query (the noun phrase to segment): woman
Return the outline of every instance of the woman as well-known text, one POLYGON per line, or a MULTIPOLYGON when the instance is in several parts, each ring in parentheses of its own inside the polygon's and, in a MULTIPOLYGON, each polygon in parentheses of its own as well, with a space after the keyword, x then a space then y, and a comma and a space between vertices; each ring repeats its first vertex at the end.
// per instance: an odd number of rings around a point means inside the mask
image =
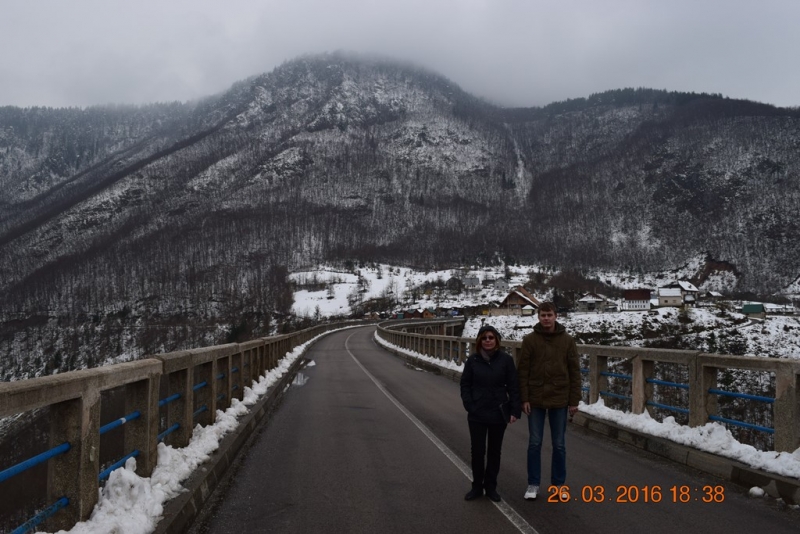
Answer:
POLYGON ((471 459, 473 475, 472 489, 465 495, 465 500, 472 500, 484 494, 496 502, 500 502, 501 498, 497 491, 497 478, 499 471, 502 442, 507 425, 516 421, 521 415, 521 406, 516 368, 512 357, 500 349, 500 335, 494 327, 486 325, 480 328, 475 344, 475 351, 465 362, 460 384, 462 402, 468 414, 468 420, 471 442, 471 459))

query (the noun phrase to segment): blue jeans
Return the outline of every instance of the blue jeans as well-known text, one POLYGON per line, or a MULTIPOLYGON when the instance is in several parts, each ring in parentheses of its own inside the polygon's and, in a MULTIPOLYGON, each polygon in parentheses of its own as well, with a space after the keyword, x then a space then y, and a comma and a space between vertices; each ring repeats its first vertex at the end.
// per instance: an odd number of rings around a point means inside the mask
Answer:
POLYGON ((528 485, 541 485, 541 451, 543 439, 545 416, 548 415, 552 445, 551 476, 551 485, 559 486, 564 484, 566 477, 566 456, 565 435, 568 411, 567 407, 555 409, 532 408, 528 417, 529 439, 527 457, 528 485))

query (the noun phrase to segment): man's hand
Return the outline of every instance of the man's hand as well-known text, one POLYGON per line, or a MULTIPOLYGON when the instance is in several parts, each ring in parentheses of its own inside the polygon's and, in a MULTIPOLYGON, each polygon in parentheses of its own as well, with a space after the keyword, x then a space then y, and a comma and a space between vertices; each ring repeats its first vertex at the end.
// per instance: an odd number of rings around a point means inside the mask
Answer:
POLYGON ((522 403, 522 410, 526 415, 530 415, 531 411, 531 406, 529 402, 526 402, 522 403))
POLYGON ((511 414, 509 424, 512 424, 517 421, 517 418, 511 414))

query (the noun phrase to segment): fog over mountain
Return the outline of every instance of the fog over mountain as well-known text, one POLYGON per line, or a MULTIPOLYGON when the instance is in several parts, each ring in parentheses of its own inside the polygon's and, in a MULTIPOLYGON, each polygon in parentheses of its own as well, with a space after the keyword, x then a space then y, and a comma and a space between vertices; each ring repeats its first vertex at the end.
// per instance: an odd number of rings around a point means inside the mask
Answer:
POLYGON ((194 103, 76 109, 0 107, 0 368, 4 378, 98 363, 108 357, 123 357, 264 332, 292 307, 286 272, 324 260, 378 261, 434 268, 501 260, 544 264, 559 268, 606 268, 645 271, 669 269, 701 254, 710 260, 696 282, 718 267, 735 273, 736 285, 727 290, 770 294, 782 291, 800 276, 800 111, 711 95, 627 88, 538 108, 502 109, 471 96, 443 77, 400 62, 327 53, 290 61, 271 72, 235 84, 229 91, 194 103))

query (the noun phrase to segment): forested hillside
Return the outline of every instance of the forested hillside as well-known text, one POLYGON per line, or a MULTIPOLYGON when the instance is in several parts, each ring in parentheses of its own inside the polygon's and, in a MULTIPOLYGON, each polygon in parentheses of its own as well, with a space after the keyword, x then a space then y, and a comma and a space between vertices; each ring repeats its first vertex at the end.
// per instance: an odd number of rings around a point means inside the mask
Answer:
POLYGON ((292 307, 287 271, 322 260, 369 260, 434 268, 494 261, 494 257, 570 268, 599 267, 643 271, 670 268, 700 254, 733 267, 738 279, 734 290, 767 294, 781 291, 800 276, 800 112, 714 96, 629 88, 531 109, 501 109, 475 98, 437 74, 395 62, 332 54, 299 58, 200 102, 78 109, 0 108, 0 369, 4 378, 96 364, 112 357, 131 358, 146 353, 267 333, 292 307))

